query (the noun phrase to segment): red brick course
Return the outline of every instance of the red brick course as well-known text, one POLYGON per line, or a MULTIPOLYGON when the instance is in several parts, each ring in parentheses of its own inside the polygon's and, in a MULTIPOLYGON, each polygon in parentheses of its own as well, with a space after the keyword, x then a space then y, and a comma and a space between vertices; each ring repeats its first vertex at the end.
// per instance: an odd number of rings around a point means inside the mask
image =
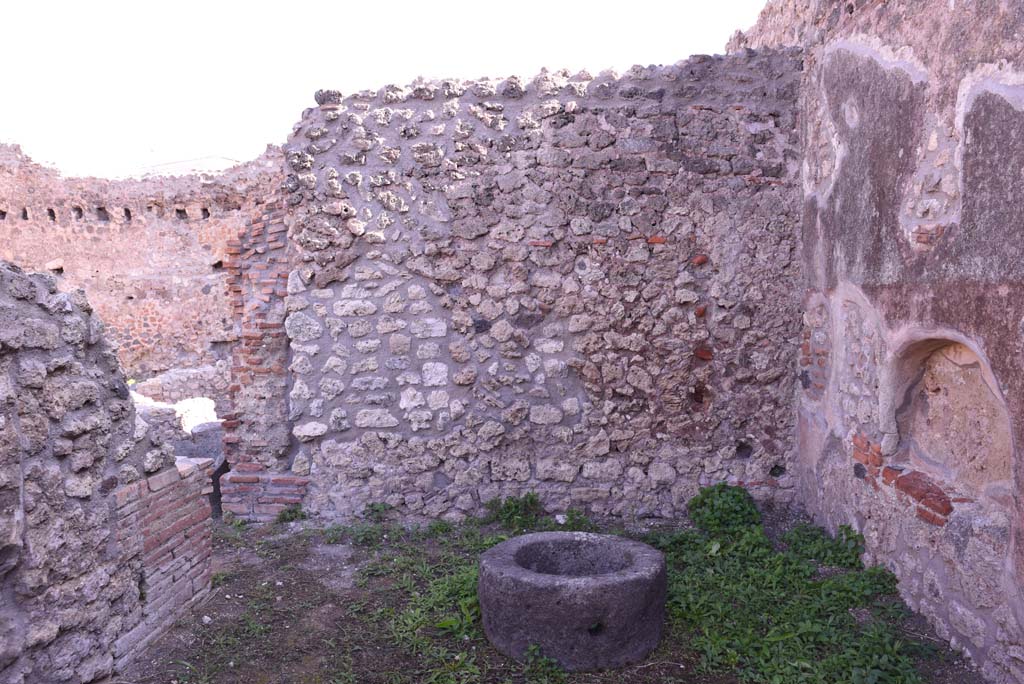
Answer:
POLYGON ((921 471, 907 470, 899 466, 884 465, 880 443, 872 441, 863 433, 855 433, 851 439, 851 458, 856 462, 866 466, 864 479, 878 492, 882 486, 892 487, 905 496, 909 505, 915 505, 916 517, 930 524, 941 526, 945 524, 949 516, 954 510, 954 503, 968 503, 972 500, 961 497, 951 497, 943 487, 931 477, 921 471), (880 476, 882 485, 877 482, 880 476))
POLYGON ((136 613, 137 624, 117 640, 115 647, 117 662, 127 662, 175 621, 183 610, 205 596, 210 587, 210 561, 212 553, 212 534, 208 494, 212 461, 206 460, 164 470, 144 480, 127 485, 114 492, 118 518, 117 539, 126 557, 139 557, 141 564, 140 586, 144 589, 140 613, 136 613))

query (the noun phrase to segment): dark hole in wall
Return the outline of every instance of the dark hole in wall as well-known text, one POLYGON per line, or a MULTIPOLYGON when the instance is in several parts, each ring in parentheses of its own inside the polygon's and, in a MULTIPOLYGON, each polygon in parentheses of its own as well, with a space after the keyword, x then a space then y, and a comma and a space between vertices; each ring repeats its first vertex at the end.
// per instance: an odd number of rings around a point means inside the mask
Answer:
POLYGON ((29 220, 29 213, 27 208, 23 208, 21 214, 21 216, 22 220, 29 220))
POLYGON ((865 479, 867 472, 865 466, 859 463, 854 464, 854 476, 859 479, 865 479))
POLYGON ((201 210, 201 215, 202 219, 208 219, 210 216, 210 212, 208 208, 204 207, 201 210))
POLYGON ((6 220, 7 216, 7 212, 3 210, 0 210, 0 220, 6 220))
POLYGON ((736 443, 736 447, 735 451, 737 458, 746 459, 751 457, 754 451, 753 446, 745 441, 740 440, 736 443))
POLYGON ((599 621, 588 627, 588 633, 592 636, 597 636, 604 632, 605 627, 603 623, 599 621))
POLYGON ((132 219, 132 214, 130 209, 128 208, 124 208, 123 210, 123 214, 126 221, 130 222, 132 219))
POLYGON ((79 220, 83 218, 84 214, 83 210, 80 206, 76 206, 72 208, 72 213, 74 218, 79 220))
POLYGON ((21 546, 10 545, 0 549, 0 579, 18 563, 20 556, 21 546))
POLYGON ((786 473, 786 469, 783 465, 779 464, 775 464, 769 471, 769 476, 773 478, 778 478, 782 476, 786 473))
POLYGON ((697 383, 690 391, 690 397, 693 403, 701 405, 706 401, 706 387, 701 383, 697 383))
POLYGON ((215 270, 219 270, 223 268, 223 261, 221 260, 217 260, 212 264, 212 268, 215 270))
POLYGON ((188 217, 186 209, 176 209, 175 211, 176 217, 180 220, 187 220, 188 217))
POLYGON ((216 359, 225 359, 230 358, 232 347, 232 341, 214 340, 209 343, 209 348, 216 359))
POLYGON ((56 214, 54 209, 53 208, 49 208, 48 207, 47 212, 48 217, 51 222, 55 222, 56 220, 56 214))
POLYGON ((96 208, 96 212, 97 218, 101 221, 106 222, 110 222, 110 217, 109 213, 105 208, 101 206, 96 208))
POLYGON ((513 317, 514 324, 518 327, 525 328, 532 328, 544 320, 544 315, 539 312, 522 312, 513 317))
POLYGON ((212 491, 210 495, 211 514, 214 519, 222 519, 223 513, 221 495, 220 479, 230 468, 226 459, 214 472, 212 476, 212 491))
POLYGON ((139 593, 139 598, 141 603, 145 604, 147 599, 147 588, 144 573, 140 573, 137 582, 139 593))

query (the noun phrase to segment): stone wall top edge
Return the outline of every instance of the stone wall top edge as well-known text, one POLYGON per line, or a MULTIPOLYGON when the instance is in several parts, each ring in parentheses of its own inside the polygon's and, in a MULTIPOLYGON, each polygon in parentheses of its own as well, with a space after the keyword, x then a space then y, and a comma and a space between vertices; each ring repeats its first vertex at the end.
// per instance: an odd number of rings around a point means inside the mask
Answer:
POLYGON ((769 61, 773 58, 784 60, 796 60, 803 51, 798 46, 739 51, 728 54, 705 55, 698 54, 668 65, 636 65, 621 73, 611 69, 601 71, 595 75, 586 70, 572 73, 567 69, 549 70, 545 68, 529 79, 514 75, 503 77, 484 77, 476 79, 444 78, 418 78, 407 84, 386 84, 379 88, 363 90, 346 95, 336 90, 318 90, 314 97, 316 104, 322 107, 360 103, 394 105, 414 101, 440 101, 460 97, 464 94, 484 100, 515 100, 531 97, 556 97, 560 95, 581 96, 581 90, 585 89, 584 95, 590 95, 590 89, 605 83, 648 83, 660 81, 671 84, 684 76, 684 70, 699 66, 713 66, 746 62, 756 63, 769 61))

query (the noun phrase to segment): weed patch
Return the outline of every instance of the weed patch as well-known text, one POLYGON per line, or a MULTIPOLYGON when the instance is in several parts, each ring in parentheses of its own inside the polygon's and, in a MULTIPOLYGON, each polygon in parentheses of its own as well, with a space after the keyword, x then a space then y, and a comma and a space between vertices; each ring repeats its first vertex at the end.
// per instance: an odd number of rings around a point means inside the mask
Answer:
POLYGON ((306 519, 307 515, 298 504, 287 507, 279 512, 276 517, 276 523, 287 523, 306 519))
POLYGON ((760 524, 761 517, 749 493, 745 489, 721 483, 701 490, 699 494, 688 502, 688 511, 692 520, 697 527, 709 533, 729 533, 738 531, 747 527, 760 524))
POLYGON ((875 621, 862 626, 850 610, 872 607, 895 593, 895 577, 883 568, 861 568, 862 539, 847 528, 834 540, 815 528, 799 527, 786 535, 787 551, 776 551, 758 523, 750 501, 732 488, 717 486, 705 490, 691 502, 691 510, 701 530, 652 535, 648 541, 665 552, 669 568, 669 617, 677 626, 691 633, 704 671, 736 670, 741 681, 771 684, 810 683, 868 683, 913 684, 919 681, 907 645, 889 624, 875 621), (850 571, 819 580, 815 562, 846 568, 850 571))
POLYGON ((669 529, 643 537, 666 553, 669 584, 666 630, 658 650, 643 663, 619 671, 567 674, 535 646, 517 663, 497 653, 485 639, 476 592, 478 555, 517 534, 542 530, 592 530, 625 535, 576 511, 549 517, 534 494, 492 502, 486 517, 457 524, 440 520, 408 530, 388 520, 394 513, 384 506, 367 506, 361 521, 286 534, 276 525, 218 525, 214 551, 237 560, 213 578, 218 589, 202 609, 213 621, 185 620, 166 641, 164 657, 139 659, 153 666, 148 676, 133 678, 140 684, 165 684, 169 672, 183 684, 254 684, 279 680, 323 684, 918 684, 979 684, 947 648, 916 641, 928 628, 910 614, 895 593, 895 578, 884 569, 861 566, 863 539, 850 528, 841 528, 835 538, 806 524, 769 539, 754 503, 743 490, 720 485, 705 490, 690 503, 697 529, 669 529), (324 583, 332 557, 356 564, 354 586, 324 583), (937 668, 945 673, 937 678, 920 674, 937 668), (344 543, 352 550, 327 549, 326 545, 344 543), (181 629, 193 630, 189 638, 182 638, 181 629))

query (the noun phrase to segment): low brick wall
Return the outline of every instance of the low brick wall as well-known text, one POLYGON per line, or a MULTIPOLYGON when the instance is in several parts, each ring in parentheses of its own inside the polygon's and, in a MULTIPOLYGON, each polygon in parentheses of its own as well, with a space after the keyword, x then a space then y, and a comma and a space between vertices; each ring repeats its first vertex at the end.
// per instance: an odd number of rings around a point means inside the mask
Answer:
POLYGON ((140 604, 129 621, 137 623, 135 627, 121 635, 115 643, 115 668, 121 668, 173 623, 183 610, 202 599, 210 591, 211 577, 210 560, 212 549, 209 496, 213 459, 177 459, 176 468, 163 471, 144 480, 119 489, 116 494, 119 541, 129 556, 141 554, 140 604))

